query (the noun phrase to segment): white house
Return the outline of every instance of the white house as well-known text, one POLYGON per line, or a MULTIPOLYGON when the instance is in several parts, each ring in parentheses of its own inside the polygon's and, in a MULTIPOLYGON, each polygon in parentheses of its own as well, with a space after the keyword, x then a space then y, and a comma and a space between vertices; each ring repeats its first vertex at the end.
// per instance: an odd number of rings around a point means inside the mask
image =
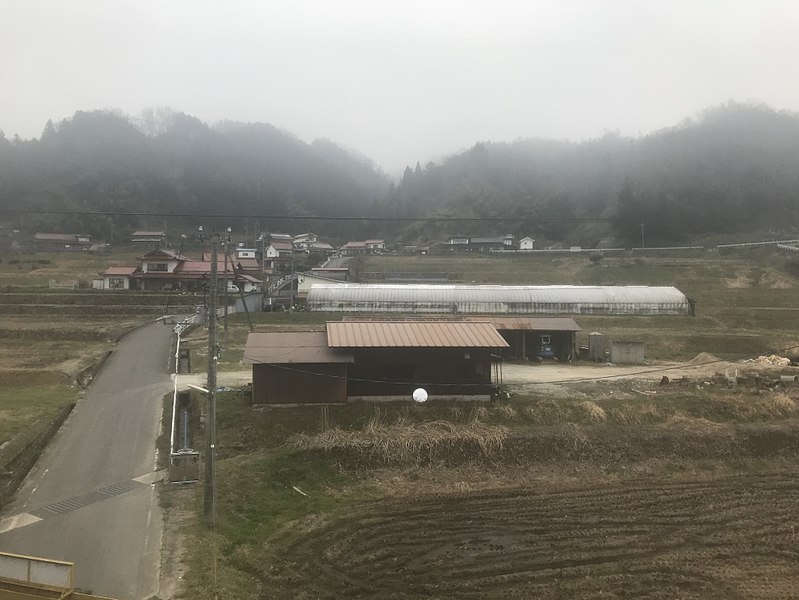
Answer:
POLYGON ((141 263, 141 273, 174 273, 179 264, 186 261, 186 258, 170 250, 162 249, 150 252, 138 258, 141 263))
POLYGON ((240 247, 236 247, 236 259, 256 259, 256 249, 240 247))
POLYGON ((308 250, 312 245, 318 241, 318 236, 313 233, 305 233, 294 236, 293 241, 294 248, 297 250, 308 250))
POLYGON ((126 290, 130 289, 130 279, 137 270, 137 267, 125 266, 109 267, 101 273, 103 278, 102 289, 113 290, 126 290))
POLYGON ((519 242, 519 250, 532 250, 534 247, 534 239, 528 236, 523 238, 519 242))
POLYGON ((366 248, 367 253, 382 253, 385 249, 385 244, 384 240, 374 239, 369 240, 365 240, 366 248))
POLYGON ((293 248, 291 243, 278 241, 274 241, 266 248, 266 259, 272 259, 282 257, 287 257, 291 256, 293 248))

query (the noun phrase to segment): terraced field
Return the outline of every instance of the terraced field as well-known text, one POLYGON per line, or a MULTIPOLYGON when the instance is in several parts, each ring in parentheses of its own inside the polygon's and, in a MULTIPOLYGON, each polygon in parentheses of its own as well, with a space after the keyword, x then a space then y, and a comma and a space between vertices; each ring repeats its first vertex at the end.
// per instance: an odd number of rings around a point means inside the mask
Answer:
POLYGON ((272 551, 274 563, 262 585, 269 598, 539 598, 543 599, 646 598, 786 599, 799 597, 799 507, 796 503, 799 486, 795 471, 753 474, 629 479, 621 483, 592 484, 590 477, 582 487, 544 490, 526 489, 496 493, 478 493, 408 501, 382 502, 319 521, 311 521, 287 531, 272 551))

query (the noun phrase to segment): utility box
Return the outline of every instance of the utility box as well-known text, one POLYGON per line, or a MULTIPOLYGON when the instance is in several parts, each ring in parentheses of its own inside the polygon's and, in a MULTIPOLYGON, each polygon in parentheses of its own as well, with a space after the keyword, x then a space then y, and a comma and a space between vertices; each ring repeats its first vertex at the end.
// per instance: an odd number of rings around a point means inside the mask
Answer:
POLYGON ((181 450, 170 455, 169 478, 169 483, 189 483, 199 481, 200 471, 200 459, 199 452, 191 450, 181 450))
POLYGON ((607 347, 605 336, 598 332, 591 332, 589 336, 588 354, 589 360, 596 362, 605 362, 606 359, 605 354, 607 347))
POLYGON ((191 372, 191 356, 189 348, 180 348, 179 353, 178 359, 177 370, 178 374, 186 374, 191 372))
POLYGON ((610 359, 612 363, 629 364, 644 364, 645 360, 645 346, 644 342, 628 341, 610 341, 610 359))

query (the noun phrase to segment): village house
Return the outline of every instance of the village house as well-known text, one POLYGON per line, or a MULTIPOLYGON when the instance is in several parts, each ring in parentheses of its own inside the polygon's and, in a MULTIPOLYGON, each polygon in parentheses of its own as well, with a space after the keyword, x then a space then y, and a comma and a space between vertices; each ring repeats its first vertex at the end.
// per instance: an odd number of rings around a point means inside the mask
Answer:
POLYGON ((457 234, 449 239, 449 245, 465 246, 469 244, 469 237, 462 234, 457 234))
POLYGON ((469 237, 462 234, 457 234, 449 239, 450 251, 488 252, 498 250, 508 250, 514 248, 514 236, 511 234, 507 234, 497 237, 469 237))
POLYGON ((367 254, 379 254, 385 251, 385 241, 381 239, 373 239, 371 240, 366 240, 365 242, 366 250, 367 254))
MULTIPOLYGON (((104 289, 136 290, 143 291, 179 291, 196 292, 207 288, 211 276, 212 264, 209 256, 203 255, 210 260, 195 261, 183 255, 168 249, 156 249, 138 258, 139 265, 135 267, 125 266, 111 266, 101 273, 104 289)), ((224 256, 217 256, 217 275, 219 288, 223 290, 227 280, 229 291, 237 292, 240 286, 243 292, 257 291, 260 287, 260 280, 243 272, 232 260, 225 260, 224 256)))
POLYGON ((342 256, 353 256, 364 255, 366 252, 366 243, 363 241, 350 241, 345 244, 339 248, 339 252, 340 252, 342 256))
POLYGON ((359 241, 349 241, 338 249, 342 255, 348 256, 352 256, 370 254, 380 254, 385 251, 385 241, 381 239, 369 239, 371 240, 359 241))
POLYGON ((330 254, 336 252, 332 245, 324 242, 320 242, 317 235, 312 233, 305 233, 294 236, 293 247, 296 252, 330 254))
POLYGON ((282 264, 286 264, 290 261, 293 254, 293 245, 290 241, 274 240, 269 243, 264 253, 263 262, 264 269, 268 272, 272 273, 282 264))
POLYGON ((87 250, 92 244, 91 236, 83 234, 40 233, 35 233, 34 238, 34 247, 39 250, 87 250))
POLYGON ((134 231, 131 235, 131 242, 135 244, 153 245, 156 246, 166 243, 166 233, 163 231, 145 231, 141 230, 139 231, 134 231))
POLYGON ((335 253, 335 248, 331 244, 317 241, 309 244, 305 251, 309 253, 316 253, 329 255, 335 253))
POLYGON ((313 233, 302 233, 304 234, 299 234, 293 237, 293 245, 295 250, 300 251, 304 251, 309 249, 312 245, 318 241, 318 236, 313 233))

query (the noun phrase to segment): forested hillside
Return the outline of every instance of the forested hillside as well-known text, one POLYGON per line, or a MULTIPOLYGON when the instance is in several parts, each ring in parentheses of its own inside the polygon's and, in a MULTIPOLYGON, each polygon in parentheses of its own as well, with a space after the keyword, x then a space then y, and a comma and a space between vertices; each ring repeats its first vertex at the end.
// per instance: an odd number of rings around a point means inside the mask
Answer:
MULTIPOLYGON (((25 209, 46 211, 133 212, 188 215, 218 214, 235 215, 319 215, 362 214, 384 198, 390 183, 387 177, 364 159, 357 158, 329 142, 306 143, 267 124, 222 123, 213 128, 186 114, 151 110, 148 119, 133 121, 112 112, 80 112, 56 125, 48 121, 40 139, 27 141, 0 139, 0 209, 25 209)), ((109 218, 57 214, 35 217, 39 229, 75 231, 101 235, 109 230, 109 218)), ((142 222, 138 217, 115 218, 113 225, 125 235, 142 222)))
MULTIPOLYGON (((764 106, 729 103, 706 111, 696 118, 637 139, 611 134, 582 143, 533 139, 504 143, 482 142, 441 162, 406 168, 401 180, 394 184, 366 158, 355 156, 326 139, 307 144, 269 124, 224 123, 211 127, 193 117, 170 111, 150 111, 141 119, 132 120, 112 112, 80 112, 58 124, 48 122, 39 140, 9 140, 0 135, 0 209, 191 215, 263 215, 383 217, 466 217, 493 220, 485 223, 343 223, 339 221, 281 222, 276 226, 297 231, 309 226, 322 235, 337 238, 380 235, 397 241, 433 242, 456 232, 487 235, 511 232, 544 240, 592 246, 601 242, 632 246, 641 242, 641 223, 645 225, 648 245, 671 244, 718 233, 742 234, 757 229, 795 235, 799 219, 799 114, 778 111, 764 106)), ((141 218, 59 214, 26 216, 26 226, 44 230, 82 232, 108 237, 108 231, 126 232, 143 224, 141 218)))
MULTIPOLYGON (((533 233, 547 239, 592 245, 604 234, 615 234, 617 244, 640 244, 640 223, 645 223, 649 243, 676 243, 703 234, 749 231, 756 227, 786 229, 799 226, 799 114, 780 112, 762 106, 730 104, 708 110, 694 120, 635 139, 609 133, 600 139, 579 143, 531 139, 508 143, 479 143, 464 153, 450 157, 440 165, 408 167, 387 204, 397 216, 451 215, 508 219, 498 226, 516 233, 533 233), (582 224, 568 219, 597 219, 614 219, 603 226, 582 224), (518 219, 541 219, 532 224, 518 219)), ((483 224, 457 225, 465 234, 485 231, 483 224)))

